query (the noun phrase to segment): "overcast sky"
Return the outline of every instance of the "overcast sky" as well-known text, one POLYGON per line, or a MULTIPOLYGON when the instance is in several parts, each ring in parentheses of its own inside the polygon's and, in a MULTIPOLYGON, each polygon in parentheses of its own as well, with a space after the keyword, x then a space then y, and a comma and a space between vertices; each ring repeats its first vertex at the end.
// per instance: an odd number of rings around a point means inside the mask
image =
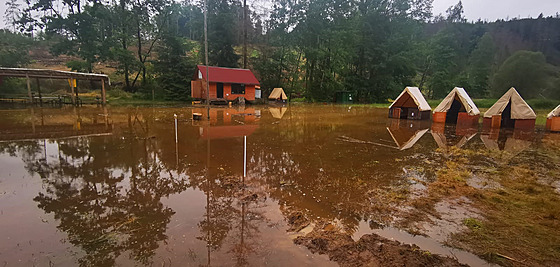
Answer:
MULTIPOLYGON (((560 12, 560 0, 463 0, 464 16, 470 21, 475 21, 480 18, 483 20, 494 21, 498 19, 502 19, 518 17, 525 18, 530 17, 537 18, 541 12, 546 16, 553 16, 558 12, 560 12)), ((460 1, 458 0, 434 0, 433 5, 433 15, 444 14, 445 12, 450 6, 455 5, 460 1)))
MULTIPOLYGON (((530 17, 537 18, 541 12, 546 16, 554 15, 558 12, 560 12, 560 0, 463 0, 464 11, 464 16, 470 21, 475 21, 480 18, 484 20, 493 21, 500 19, 519 17, 523 18, 530 17)), ((434 5, 433 15, 444 14, 449 7, 458 3, 458 0, 434 0, 433 7, 434 5)), ((6 24, 5 19, 6 0, 0 0, 0 14, 2 18, 0 22, 0 28, 4 28, 6 24)), ((22 4, 24 0, 19 0, 22 4)))

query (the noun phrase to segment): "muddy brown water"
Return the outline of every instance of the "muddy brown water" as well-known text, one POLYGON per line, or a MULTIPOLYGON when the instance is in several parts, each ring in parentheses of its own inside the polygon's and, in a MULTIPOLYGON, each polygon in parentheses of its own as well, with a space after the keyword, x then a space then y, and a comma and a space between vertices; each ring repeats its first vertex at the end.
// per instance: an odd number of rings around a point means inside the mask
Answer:
POLYGON ((317 255, 293 243, 294 233, 287 232, 287 210, 301 210, 308 219, 328 219, 356 238, 370 232, 405 243, 415 244, 433 253, 456 257, 461 262, 477 267, 488 264, 473 254, 444 246, 447 231, 453 232, 453 222, 432 225, 434 235, 415 236, 393 225, 395 215, 372 211, 371 192, 407 189, 409 199, 421 194, 424 188, 407 177, 432 180, 430 172, 421 171, 425 162, 437 160, 437 149, 444 150, 451 146, 507 150, 517 153, 538 145, 539 131, 526 135, 481 134, 478 128, 433 127, 430 122, 399 121, 386 118, 387 109, 331 105, 293 105, 289 107, 254 106, 210 109, 210 122, 191 120, 193 111, 207 114, 204 107, 95 107, 48 109, 0 109, 0 266, 111 266, 154 265, 159 266, 222 265, 298 265, 327 266, 336 264, 323 255, 317 255), (177 114, 177 136, 173 114, 177 114))

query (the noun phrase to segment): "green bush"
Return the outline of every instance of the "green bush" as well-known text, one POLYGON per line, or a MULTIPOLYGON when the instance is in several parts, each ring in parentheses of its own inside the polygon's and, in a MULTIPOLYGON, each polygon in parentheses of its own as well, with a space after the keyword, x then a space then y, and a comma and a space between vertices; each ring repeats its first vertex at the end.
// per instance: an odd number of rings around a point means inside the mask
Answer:
POLYGON ((115 88, 115 89, 108 90, 107 93, 108 97, 113 98, 132 98, 132 94, 123 90, 119 88, 115 88))

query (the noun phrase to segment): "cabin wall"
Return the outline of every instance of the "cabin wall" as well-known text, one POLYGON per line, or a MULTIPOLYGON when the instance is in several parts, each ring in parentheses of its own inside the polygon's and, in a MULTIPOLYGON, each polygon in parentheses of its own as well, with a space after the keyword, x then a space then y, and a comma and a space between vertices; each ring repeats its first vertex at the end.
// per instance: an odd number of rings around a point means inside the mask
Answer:
POLYGON ((191 97, 194 99, 201 99, 202 97, 202 80, 192 80, 191 83, 191 97))
MULTIPOLYGON (((224 83, 224 87, 223 98, 229 101, 233 101, 239 97, 244 97, 246 100, 253 101, 255 100, 255 85, 246 85, 245 90, 245 94, 231 94, 231 83, 224 83)), ((204 90, 206 83, 204 80, 191 80, 191 95, 193 99, 206 99, 206 91, 204 90)), ((217 99, 217 82, 210 82, 210 88, 209 95, 210 99, 217 99)))
POLYGON ((446 122, 447 112, 435 112, 433 115, 433 122, 438 123, 444 123, 446 122))
POLYGON ((466 112, 459 112, 458 115, 457 121, 457 125, 470 125, 470 126, 474 125, 478 125, 479 121, 480 115, 470 115, 466 112))
MULTIPOLYGON (((493 118, 484 118, 483 121, 483 127, 486 128, 490 128, 497 129, 509 127, 507 126, 502 125, 502 116, 500 115, 495 115, 491 117, 493 118)), ((513 127, 511 128, 522 130, 530 130, 534 128, 535 126, 536 120, 534 119, 518 119, 516 120, 512 120, 513 122, 513 127)))
POLYGON ((560 132, 560 117, 553 117, 548 119, 547 118, 546 129, 550 131, 560 132))

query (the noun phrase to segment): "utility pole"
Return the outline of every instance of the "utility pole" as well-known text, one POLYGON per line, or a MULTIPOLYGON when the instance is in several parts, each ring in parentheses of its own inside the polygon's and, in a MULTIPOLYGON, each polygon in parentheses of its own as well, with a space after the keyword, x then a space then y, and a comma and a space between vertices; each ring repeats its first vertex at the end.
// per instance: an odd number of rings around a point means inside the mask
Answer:
POLYGON ((247 11, 246 0, 243 0, 243 28, 244 40, 243 38, 244 43, 243 50, 243 68, 246 69, 247 69, 247 11))
POLYGON ((205 55, 206 75, 206 96, 207 112, 207 116, 208 122, 210 119, 210 115, 209 110, 210 112, 210 108, 209 89, 210 91, 209 84, 209 76, 208 55, 208 43, 207 22, 207 13, 208 7, 207 0, 204 0, 204 33, 205 51, 205 55))

